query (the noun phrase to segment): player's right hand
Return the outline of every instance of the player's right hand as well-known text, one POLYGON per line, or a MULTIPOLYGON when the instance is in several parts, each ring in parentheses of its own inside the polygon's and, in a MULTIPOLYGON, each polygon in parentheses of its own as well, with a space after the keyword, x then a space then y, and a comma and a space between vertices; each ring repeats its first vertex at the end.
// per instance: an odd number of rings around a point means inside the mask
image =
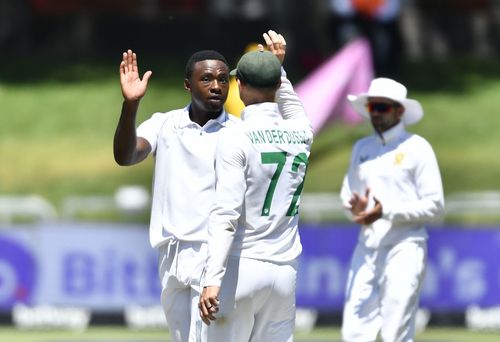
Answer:
MULTIPOLYGON (((267 33, 263 33, 263 37, 270 52, 271 52, 279 59, 281 64, 283 64, 286 52, 286 42, 284 37, 273 30, 269 30, 267 33)), ((259 50, 263 50, 263 46, 259 43, 259 50)))
POLYGON ((365 192, 364 196, 362 196, 356 192, 353 192, 353 194, 350 200, 349 199, 349 203, 351 207, 351 212, 353 215, 357 215, 365 210, 368 204, 370 192, 370 191, 369 187, 365 192))
POLYGON ((366 210, 367 208, 370 195, 370 190, 371 189, 367 188, 364 196, 360 196, 358 193, 354 192, 349 202, 351 211, 353 215, 353 221, 357 223, 362 225, 366 225, 371 224, 377 220, 382 217, 383 213, 382 205, 378 199, 374 197, 375 204, 373 208, 366 210))
POLYGON ((152 74, 152 71, 147 71, 143 76, 142 81, 140 77, 137 64, 137 55, 130 49, 124 52, 122 56, 122 60, 120 64, 120 76, 121 88, 123 96, 126 101, 139 101, 144 95, 146 91, 148 82, 152 74))

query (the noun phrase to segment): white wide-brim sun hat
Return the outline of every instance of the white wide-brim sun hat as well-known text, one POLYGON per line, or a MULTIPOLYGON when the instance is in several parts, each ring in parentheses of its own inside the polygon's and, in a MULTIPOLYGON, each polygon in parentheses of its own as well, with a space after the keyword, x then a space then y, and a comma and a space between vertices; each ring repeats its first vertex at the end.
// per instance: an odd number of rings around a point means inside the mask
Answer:
POLYGON ((422 118, 424 113, 421 104, 416 100, 407 98, 407 90, 405 86, 389 78, 377 78, 371 81, 370 86, 367 93, 363 93, 356 95, 349 94, 347 97, 353 108, 365 118, 370 120, 370 115, 366 106, 369 97, 383 97, 400 103, 404 108, 402 119, 405 125, 410 125, 416 123, 422 118))

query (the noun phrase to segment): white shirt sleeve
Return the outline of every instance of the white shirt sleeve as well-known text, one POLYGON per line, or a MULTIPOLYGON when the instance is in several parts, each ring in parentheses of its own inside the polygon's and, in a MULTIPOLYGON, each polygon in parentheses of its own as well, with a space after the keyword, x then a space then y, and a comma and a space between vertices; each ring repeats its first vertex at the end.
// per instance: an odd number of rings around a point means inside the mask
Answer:
POLYGON ((352 197, 352 193, 350 188, 348 179, 348 175, 345 175, 343 179, 342 187, 341 189, 340 196, 344 212, 347 218, 352 221, 353 220, 353 216, 351 210, 351 206, 349 203, 350 198, 352 197))
POLYGON ((227 259, 232 245, 245 198, 246 186, 245 175, 246 155, 244 151, 245 139, 246 137, 240 128, 236 127, 232 128, 227 128, 224 132, 220 134, 216 150, 215 158, 216 178, 216 205, 210 215, 208 246, 208 259, 207 257, 205 280, 203 286, 220 286, 226 270, 227 259))
POLYGON ((157 145, 158 138, 162 127, 167 117, 166 113, 154 113, 151 117, 142 123, 138 126, 136 132, 137 136, 146 139, 150 143, 151 147, 151 153, 155 153, 157 145))
POLYGON ((351 210, 351 206, 349 202, 352 197, 354 191, 358 191, 359 185, 358 173, 356 171, 358 165, 356 161, 357 160, 359 141, 353 146, 351 158, 347 174, 344 176, 340 193, 340 198, 342 202, 344 212, 347 218, 352 221, 353 217, 351 210))
POLYGON ((305 109, 301 101, 295 91, 290 81, 287 77, 286 71, 282 68, 281 83, 280 87, 276 93, 276 101, 278 105, 280 112, 285 120, 290 120, 297 119, 304 120, 308 125, 312 127, 306 114, 305 109))

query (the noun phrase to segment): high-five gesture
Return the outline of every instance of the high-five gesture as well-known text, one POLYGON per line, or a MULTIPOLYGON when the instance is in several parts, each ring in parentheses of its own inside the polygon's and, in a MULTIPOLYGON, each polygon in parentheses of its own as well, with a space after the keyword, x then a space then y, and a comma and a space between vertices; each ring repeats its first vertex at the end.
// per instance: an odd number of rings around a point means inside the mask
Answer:
MULTIPOLYGON (((263 37, 270 52, 271 52, 279 59, 281 64, 283 64, 286 52, 286 42, 284 37, 273 30, 269 30, 267 33, 263 33, 263 37)), ((263 51, 263 46, 259 43, 259 50, 263 51)))
POLYGON ((151 146, 147 140, 143 138, 138 138, 136 133, 135 122, 140 99, 144 96, 147 88, 148 81, 152 74, 149 70, 144 75, 142 81, 139 75, 137 64, 137 55, 130 49, 123 53, 120 65, 120 78, 121 88, 124 100, 120 117, 115 133, 114 140, 114 155, 116 162, 120 165, 133 165, 145 159, 151 150, 151 146))
POLYGON ((141 80, 138 69, 137 62, 137 58, 136 53, 129 49, 128 51, 123 53, 123 58, 120 64, 120 76, 121 88, 123 96, 126 101, 139 101, 145 94, 147 87, 148 81, 152 74, 151 70, 146 72, 141 80))

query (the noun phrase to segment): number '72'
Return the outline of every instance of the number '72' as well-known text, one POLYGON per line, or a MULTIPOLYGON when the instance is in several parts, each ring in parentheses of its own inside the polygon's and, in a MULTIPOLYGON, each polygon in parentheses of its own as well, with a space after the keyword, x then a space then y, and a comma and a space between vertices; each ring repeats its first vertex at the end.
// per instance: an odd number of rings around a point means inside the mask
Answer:
MULTIPOLYGON (((287 154, 286 152, 261 152, 261 164, 278 164, 272 177, 264 202, 261 215, 264 216, 269 216, 272 201, 276 186, 283 169, 286 162, 287 154)), ((300 153, 294 157, 291 168, 292 172, 298 172, 300 163, 305 165, 303 179, 295 191, 291 202, 287 212, 287 216, 295 216, 298 212, 297 202, 300 197, 303 187, 308 162, 307 153, 300 153)))

